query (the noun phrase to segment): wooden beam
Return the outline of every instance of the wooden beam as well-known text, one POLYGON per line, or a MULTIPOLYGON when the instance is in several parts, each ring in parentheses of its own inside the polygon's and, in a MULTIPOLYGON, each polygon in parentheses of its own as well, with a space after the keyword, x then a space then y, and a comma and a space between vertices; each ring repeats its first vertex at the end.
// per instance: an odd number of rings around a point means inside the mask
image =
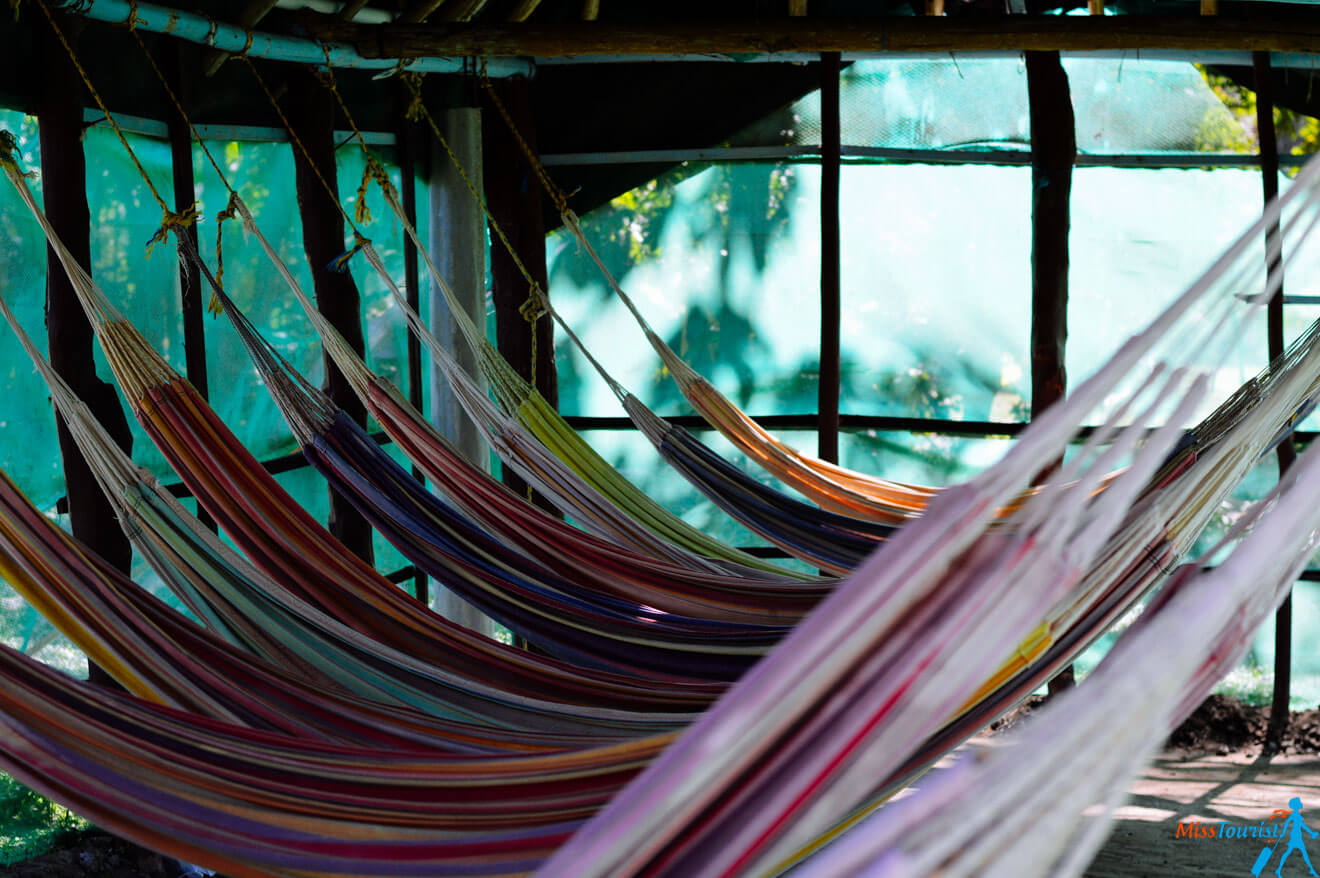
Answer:
POLYGON ((367 4, 367 0, 348 0, 335 16, 338 18, 345 21, 351 21, 367 4))
MULTIPOLYGON (((1067 76, 1057 52, 1026 52, 1025 56, 1031 132, 1032 180, 1032 212, 1031 413, 1033 420, 1065 395, 1071 180, 1076 154, 1075 121, 1067 76)), ((1049 692, 1054 693, 1073 686, 1074 671, 1070 665, 1049 682, 1049 692)), ((1048 478, 1058 466, 1053 463, 1045 468, 1040 478, 1048 478)))
MULTIPOLYGON (((181 308, 186 377, 204 400, 209 398, 209 384, 207 368, 203 292, 199 269, 192 259, 179 258, 179 269, 181 308)), ((195 178, 193 170, 191 133, 187 124, 178 113, 170 113, 167 123, 170 147, 175 211, 184 212, 193 205, 195 196, 195 178)), ((171 87, 185 107, 189 105, 190 84, 183 73, 182 54, 185 48, 180 44, 172 47, 166 58, 167 75, 172 80, 171 87)), ((193 252, 200 252, 197 227, 194 223, 181 232, 190 239, 193 252)), ((215 520, 199 504, 197 518, 214 531, 217 527, 215 520)))
POLYGON ((994 18, 934 17, 840 20, 789 18, 734 24, 721 23, 635 24, 624 22, 550 22, 530 24, 358 25, 309 16, 304 21, 317 38, 351 42, 364 58, 382 58, 486 56, 493 57, 528 56, 554 57, 641 54, 723 54, 851 52, 1068 51, 1143 49, 1320 52, 1320 19, 1141 16, 1046 16, 1024 15, 994 18))
MULTIPOLYGON (((401 118, 396 141, 399 160, 401 205, 407 220, 415 228, 417 224, 416 195, 417 157, 422 152, 418 147, 419 134, 418 126, 401 118)), ((410 331, 407 335, 406 356, 408 402, 419 412, 424 411, 424 403, 421 350, 420 340, 410 331)), ((410 236, 403 235, 404 285, 407 303, 415 312, 420 313, 420 302, 418 252, 410 236)), ((414 575, 414 597, 425 606, 430 604, 428 575, 419 569, 414 575)), ((425 476, 415 464, 411 475, 425 485, 425 476)))
POLYGON ((841 372, 841 315, 840 188, 841 154, 840 85, 841 59, 839 53, 824 53, 820 66, 820 94, 822 151, 820 221, 820 337, 818 391, 818 458, 837 463, 839 450, 839 415, 841 372))
MULTIPOLYGON (((35 16, 41 44, 43 86, 35 108, 39 127, 42 197, 47 217, 58 236, 84 269, 91 272, 90 213, 86 197, 86 164, 82 141, 84 93, 79 77, 44 19, 35 16)), ((84 402, 122 450, 131 454, 132 436, 115 388, 98 377, 93 356, 93 331, 71 283, 52 248, 47 247, 46 320, 50 364, 84 402)), ((72 534, 125 575, 131 571, 132 549, 111 505, 61 416, 55 415, 72 534)), ((115 684, 108 674, 89 661, 89 679, 106 686, 115 684)), ((75 21, 61 15, 60 27, 75 43, 80 29, 75 21)))
MULTIPOLYGON (((333 192, 338 192, 335 156, 335 108, 332 96, 309 71, 295 69, 290 72, 286 112, 309 156, 291 144, 295 167, 295 183, 303 230, 303 243, 313 281, 318 308, 360 356, 365 352, 359 293, 351 273, 331 271, 328 266, 346 249, 345 224, 338 203, 320 182, 322 177, 333 192)), ((345 499, 331 489, 329 529, 339 541, 368 563, 373 560, 372 529, 366 519, 345 499)), ((328 355, 323 355, 326 374, 326 389, 331 399, 362 427, 367 423, 366 410, 341 372, 328 355)))
POLYGON ((540 4, 540 0, 519 0, 518 5, 508 14, 508 21, 513 22, 523 22, 527 20, 538 7, 540 4))
POLYGON ((447 5, 441 15, 441 19, 447 22, 458 23, 466 22, 482 10, 486 4, 486 0, 456 0, 456 2, 447 5))
POLYGON ((444 4, 445 0, 419 0, 413 3, 394 20, 396 24, 423 23, 427 18, 444 4))
MULTIPOLYGON (((487 100, 482 113, 483 167, 501 169, 483 176, 488 207, 520 256, 532 279, 548 291, 541 187, 525 155, 502 116, 487 100)), ((497 346, 506 359, 556 408, 558 403, 553 324, 547 316, 530 325, 520 310, 529 297, 528 283, 493 232, 490 252, 492 297, 496 320, 497 346)), ((532 151, 537 149, 529 82, 522 78, 493 84, 497 94, 532 151)), ((527 491, 526 483, 508 468, 503 469, 505 483, 520 494, 527 491)), ((533 499, 544 508, 553 512, 553 507, 537 494, 533 499)))
MULTIPOLYGON (((204 400, 209 398, 207 366, 205 357, 204 310, 200 275, 196 263, 182 258, 179 265, 186 377, 204 400)), ((174 202, 176 211, 182 212, 193 206, 195 183, 193 170, 191 133, 186 122, 176 113, 171 113, 167 119, 170 148, 174 202)), ((176 45, 166 56, 165 67, 172 82, 170 86, 186 106, 190 89, 184 81, 178 50, 176 45)), ((200 252, 197 227, 194 223, 182 231, 190 239, 193 251, 200 252)))

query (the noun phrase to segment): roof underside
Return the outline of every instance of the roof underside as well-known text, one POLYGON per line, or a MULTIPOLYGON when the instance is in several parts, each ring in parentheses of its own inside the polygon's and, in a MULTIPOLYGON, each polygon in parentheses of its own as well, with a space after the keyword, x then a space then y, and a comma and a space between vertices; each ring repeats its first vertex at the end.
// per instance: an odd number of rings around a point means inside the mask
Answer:
MULTIPOLYGON (((532 57, 531 100, 539 149, 544 154, 699 148, 721 144, 742 128, 818 86, 817 66, 799 62, 821 48, 871 51, 906 41, 945 49, 973 37, 972 46, 1035 46, 1080 40, 1101 45, 1320 49, 1320 6, 1266 2, 1220 3, 1216 19, 1205 18, 1195 2, 1161 2, 1157 20, 1151 0, 1106 3, 1107 16, 1009 15, 1006 6, 1047 14, 1087 7, 1083 0, 1052 4, 1038 0, 945 0, 945 17, 925 17, 927 0, 734 0, 718 3, 690 0, 539 0, 375 0, 344 3, 333 0, 163 0, 156 8, 197 14, 246 29, 288 37, 333 39, 368 57, 416 57, 437 46, 462 54, 510 55, 526 48, 532 57), (781 48, 800 63, 730 63, 728 50, 742 46, 772 60, 781 48), (685 61, 625 60, 602 63, 601 56, 676 53, 688 54, 685 61), (555 54, 593 57, 591 63, 534 63, 555 54), (692 61, 702 53, 716 53, 722 60, 692 61)), ((197 123, 278 127, 279 120, 245 66, 206 46, 160 34, 144 34, 148 48, 174 74, 197 123)), ((168 121, 173 110, 138 46, 124 26, 83 17, 89 0, 81 0, 64 13, 82 60, 113 112, 168 121)), ((17 21, 0 26, 0 105, 30 111, 46 78, 40 71, 55 60, 43 47, 38 0, 27 0, 17 21)), ((402 86, 377 70, 339 70, 338 82, 359 124, 367 130, 399 132, 406 102, 402 86)), ((665 170, 664 164, 562 168, 556 174, 582 211, 665 170)), ((433 74, 426 77, 427 102, 434 109, 471 104, 476 91, 470 74, 433 74)), ((1279 80, 1279 102, 1314 116, 1320 112, 1309 72, 1293 70, 1279 80)), ((262 59, 259 70, 277 89, 294 65, 262 59)))

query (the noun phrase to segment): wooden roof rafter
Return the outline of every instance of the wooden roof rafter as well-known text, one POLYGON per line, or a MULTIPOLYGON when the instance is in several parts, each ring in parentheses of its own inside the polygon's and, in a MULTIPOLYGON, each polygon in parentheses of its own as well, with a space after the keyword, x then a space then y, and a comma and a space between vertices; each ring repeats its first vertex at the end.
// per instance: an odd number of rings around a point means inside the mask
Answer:
POLYGON ((303 24, 316 38, 352 44, 364 58, 485 57, 564 57, 654 55, 693 56, 737 56, 834 52, 881 55, 892 52, 1172 50, 1195 51, 1262 51, 1320 53, 1320 17, 1087 16, 905 17, 827 20, 799 17, 766 20, 754 23, 702 22, 657 24, 604 21, 487 24, 377 25, 350 24, 308 15, 303 24))

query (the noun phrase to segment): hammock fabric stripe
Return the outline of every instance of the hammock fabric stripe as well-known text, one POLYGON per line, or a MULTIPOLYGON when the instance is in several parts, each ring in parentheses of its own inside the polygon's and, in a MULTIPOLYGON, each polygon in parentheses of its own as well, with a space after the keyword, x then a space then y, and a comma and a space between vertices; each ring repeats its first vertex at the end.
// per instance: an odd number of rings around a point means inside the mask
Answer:
POLYGON ((712 679, 733 679, 782 635, 784 629, 683 618, 585 590, 532 565, 530 560, 495 543, 430 494, 341 411, 331 426, 303 451, 316 469, 411 561, 486 613, 543 648, 562 653, 565 659, 604 667, 614 663, 623 672, 682 673, 712 679))
MULTIPOLYGON (((340 546, 288 496, 239 443, 185 381, 178 379, 165 386, 153 387, 135 411, 148 434, 200 502, 252 560, 260 568, 345 625, 426 662, 520 695, 636 710, 692 709, 706 703, 720 688, 712 684, 684 682, 675 678, 654 681, 578 668, 503 645, 462 628, 425 609, 340 546)), ((130 336, 127 324, 108 324, 102 338, 109 347, 130 336)), ((134 346, 145 343, 132 331, 134 346)))
POLYGON ((660 559, 647 557, 574 527, 518 497, 458 453, 403 400, 390 382, 373 375, 362 398, 369 411, 406 457, 425 472, 428 478, 474 521, 560 575, 671 612, 749 622, 772 623, 798 618, 834 585, 833 581, 811 583, 766 576, 757 578, 698 571, 660 559))

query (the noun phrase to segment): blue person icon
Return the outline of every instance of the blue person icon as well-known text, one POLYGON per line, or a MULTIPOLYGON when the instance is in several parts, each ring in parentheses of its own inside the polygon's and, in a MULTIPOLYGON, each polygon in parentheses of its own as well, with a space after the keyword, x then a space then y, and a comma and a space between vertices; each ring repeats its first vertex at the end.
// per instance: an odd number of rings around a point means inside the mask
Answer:
POLYGON ((1280 843, 1286 840, 1287 845, 1276 867, 1276 876, 1282 877, 1282 869, 1285 862, 1294 850, 1300 850, 1304 860, 1312 876, 1318 876, 1310 860, 1302 833, 1307 833, 1312 838, 1320 837, 1320 834, 1306 826, 1301 814, 1302 804, 1300 798, 1295 797, 1288 803, 1292 811, 1286 818, 1281 828, 1282 832, 1280 843))

